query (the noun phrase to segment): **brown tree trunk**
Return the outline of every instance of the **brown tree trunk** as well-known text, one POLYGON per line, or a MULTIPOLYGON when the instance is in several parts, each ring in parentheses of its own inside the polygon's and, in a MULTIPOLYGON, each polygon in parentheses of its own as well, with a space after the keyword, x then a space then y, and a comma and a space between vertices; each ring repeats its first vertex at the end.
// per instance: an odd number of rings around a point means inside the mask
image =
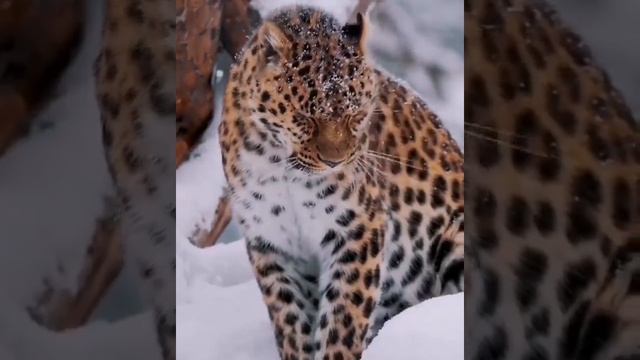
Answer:
POLYGON ((261 21, 259 13, 250 6, 250 0, 227 0, 224 5, 221 38, 221 42, 224 48, 232 57, 235 60, 250 37, 261 21))
POLYGON ((61 74, 73 56, 82 36, 85 2, 81 0, 62 0, 54 1, 32 0, 6 0, 0 2, 0 115, 0 155, 4 153, 15 141, 27 133, 32 118, 47 99, 61 74))
POLYGON ((212 76, 217 57, 222 7, 220 0, 176 0, 177 11, 176 60, 177 79, 176 100, 176 167, 180 166, 186 159, 210 123, 214 113, 214 93, 212 85, 212 76))

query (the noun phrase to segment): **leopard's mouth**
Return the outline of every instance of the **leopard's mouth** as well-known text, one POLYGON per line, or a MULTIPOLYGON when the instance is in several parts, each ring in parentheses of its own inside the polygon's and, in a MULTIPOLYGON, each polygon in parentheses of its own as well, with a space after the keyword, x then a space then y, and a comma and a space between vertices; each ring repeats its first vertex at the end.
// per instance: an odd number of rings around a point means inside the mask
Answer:
POLYGON ((287 160, 287 169, 301 172, 308 176, 317 175, 325 175, 343 171, 356 163, 359 156, 358 149, 354 149, 343 161, 333 162, 324 160, 318 157, 316 162, 311 162, 295 154, 291 155, 287 160))
POLYGON ((287 170, 293 170, 301 172, 307 175, 311 175, 321 173, 323 170, 315 166, 306 160, 294 154, 287 159, 287 170))

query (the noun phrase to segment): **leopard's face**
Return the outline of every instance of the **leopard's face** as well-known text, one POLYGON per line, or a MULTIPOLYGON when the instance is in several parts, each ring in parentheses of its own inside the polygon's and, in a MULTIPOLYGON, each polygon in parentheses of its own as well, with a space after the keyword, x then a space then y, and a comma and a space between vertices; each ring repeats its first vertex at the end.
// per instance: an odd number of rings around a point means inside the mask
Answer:
POLYGON ((294 8, 289 12, 282 12, 264 23, 248 47, 233 75, 249 86, 231 89, 232 106, 244 105, 256 111, 252 114, 256 126, 262 131, 273 136, 274 143, 286 149, 289 167, 308 173, 320 173, 337 171, 354 163, 366 142, 366 131, 377 90, 376 73, 366 60, 364 48, 364 19, 360 16, 357 24, 340 26, 335 19, 320 11, 305 9, 298 11, 294 8), (296 19, 291 19, 291 14, 296 14, 296 19))

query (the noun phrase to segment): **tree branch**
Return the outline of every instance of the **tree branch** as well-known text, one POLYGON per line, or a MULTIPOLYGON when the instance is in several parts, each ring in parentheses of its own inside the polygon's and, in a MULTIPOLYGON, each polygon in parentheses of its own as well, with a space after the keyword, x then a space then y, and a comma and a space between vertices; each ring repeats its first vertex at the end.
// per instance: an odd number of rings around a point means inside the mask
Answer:
POLYGON ((210 231, 198 239, 196 245, 203 248, 215 245, 229 224, 232 218, 232 214, 228 196, 224 195, 220 198, 215 214, 212 227, 210 231))

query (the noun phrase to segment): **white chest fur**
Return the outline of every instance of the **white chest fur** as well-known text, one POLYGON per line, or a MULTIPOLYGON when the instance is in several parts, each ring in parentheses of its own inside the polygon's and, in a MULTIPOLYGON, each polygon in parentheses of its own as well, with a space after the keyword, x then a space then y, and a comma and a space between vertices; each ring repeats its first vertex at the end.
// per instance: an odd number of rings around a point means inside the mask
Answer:
POLYGON ((253 164, 264 164, 264 169, 260 165, 252 167, 245 186, 234 191, 234 212, 242 227, 246 238, 258 237, 280 250, 302 262, 308 262, 310 266, 323 266, 328 259, 331 248, 322 248, 321 243, 326 233, 333 228, 339 235, 342 229, 336 222, 336 218, 346 210, 346 205, 340 202, 340 190, 331 175, 324 178, 317 177, 311 178, 297 171, 285 171, 284 166, 265 164, 264 158, 259 161, 252 161, 253 164))
POLYGON ((335 223, 336 215, 344 211, 344 207, 336 200, 337 194, 324 199, 322 195, 332 191, 333 186, 329 179, 317 185, 317 180, 310 180, 292 177, 284 175, 249 181, 246 187, 235 194, 235 212, 243 224, 247 236, 259 236, 277 248, 301 260, 310 261, 323 261, 324 256, 321 242, 328 230, 333 229, 339 232, 339 226, 335 223))

